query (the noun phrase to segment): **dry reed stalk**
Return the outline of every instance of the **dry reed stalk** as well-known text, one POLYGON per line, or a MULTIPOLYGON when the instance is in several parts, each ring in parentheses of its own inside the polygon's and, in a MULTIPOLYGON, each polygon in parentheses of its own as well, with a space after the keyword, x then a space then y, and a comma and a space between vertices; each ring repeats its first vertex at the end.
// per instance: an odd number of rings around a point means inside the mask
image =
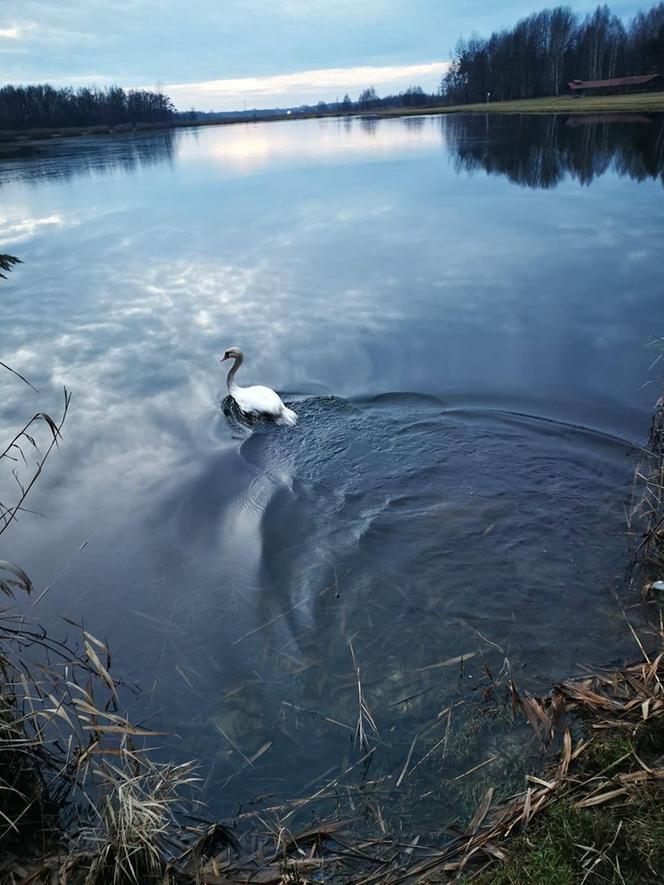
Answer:
POLYGON ((14 256, 7 254, 0 254, 0 278, 5 279, 6 276, 4 272, 9 272, 17 264, 22 263, 20 259, 14 256))
MULTIPOLYGON (((393 885, 408 882, 444 881, 452 881, 462 873, 469 875, 489 861, 501 860, 505 855, 503 844, 514 833, 522 830, 537 816, 562 797, 583 809, 623 800, 650 779, 663 779, 664 770, 641 763, 637 772, 612 774, 615 763, 599 774, 584 780, 571 766, 589 750, 591 740, 574 741, 566 720, 573 714, 586 713, 597 728, 620 722, 623 728, 638 729, 645 720, 663 715, 660 692, 664 655, 656 655, 650 663, 642 661, 610 674, 601 673, 563 682, 549 697, 536 699, 516 694, 516 702, 530 721, 537 717, 536 733, 551 740, 558 728, 562 729, 562 749, 548 779, 531 775, 525 791, 496 806, 493 788, 486 791, 465 831, 442 846, 427 845, 420 836, 410 843, 386 836, 376 839, 359 837, 353 821, 321 821, 317 826, 297 833, 286 825, 293 812, 264 825, 262 851, 230 857, 227 850, 217 856, 213 864, 217 879, 208 881, 280 883, 299 876, 306 883, 308 874, 317 871, 317 882, 353 881, 361 885, 393 885)), ((203 881, 212 864, 202 869, 203 881)))
POLYGON ((29 465, 22 447, 27 444, 36 452, 36 461, 30 472, 30 476, 25 482, 21 480, 16 470, 12 469, 12 474, 18 486, 19 492, 17 501, 11 505, 0 504, 0 535, 15 521, 29 493, 40 476, 47 460, 52 451, 59 443, 62 427, 66 419, 71 400, 71 395, 65 387, 64 394, 64 403, 62 415, 57 422, 44 412, 38 412, 25 424, 0 453, 0 460, 16 461, 20 458, 24 464, 29 465), (31 432, 33 426, 38 423, 45 424, 49 432, 49 443, 44 452, 40 452, 39 448, 31 432))
POLYGON ((355 733, 355 739, 356 747, 364 753, 368 752, 370 746, 366 728, 376 737, 378 737, 378 729, 371 713, 365 701, 361 679, 360 667, 357 662, 351 639, 349 641, 349 646, 352 658, 357 691, 358 715, 355 733))
POLYGON ((628 520, 628 526, 632 534, 641 534, 641 540, 636 548, 635 557, 638 568, 635 576, 644 580, 644 595, 649 595, 654 582, 664 578, 664 395, 656 404, 651 426, 647 456, 641 460, 636 470, 634 498, 628 520))

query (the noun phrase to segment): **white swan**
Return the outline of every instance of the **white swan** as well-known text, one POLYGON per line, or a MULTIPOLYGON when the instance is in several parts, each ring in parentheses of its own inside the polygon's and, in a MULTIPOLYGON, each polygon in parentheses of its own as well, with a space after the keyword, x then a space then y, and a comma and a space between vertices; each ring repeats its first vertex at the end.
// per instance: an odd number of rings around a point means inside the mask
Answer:
POLYGON ((234 399, 242 412, 250 414, 269 416, 281 424, 296 425, 298 418, 295 412, 286 407, 276 392, 267 387, 258 385, 247 387, 240 387, 235 382, 235 375, 243 361, 245 355, 238 347, 231 347, 226 350, 221 362, 227 359, 233 359, 234 363, 227 376, 227 385, 230 396, 234 399))

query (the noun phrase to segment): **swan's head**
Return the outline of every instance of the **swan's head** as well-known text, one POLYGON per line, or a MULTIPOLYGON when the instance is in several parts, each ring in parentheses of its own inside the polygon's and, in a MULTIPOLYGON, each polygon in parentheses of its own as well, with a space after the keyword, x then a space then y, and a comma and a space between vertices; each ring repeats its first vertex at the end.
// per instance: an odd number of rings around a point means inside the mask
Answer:
POLYGON ((221 361, 222 362, 227 359, 236 359, 243 360, 244 355, 240 348, 234 346, 227 349, 226 350, 223 357, 221 361))

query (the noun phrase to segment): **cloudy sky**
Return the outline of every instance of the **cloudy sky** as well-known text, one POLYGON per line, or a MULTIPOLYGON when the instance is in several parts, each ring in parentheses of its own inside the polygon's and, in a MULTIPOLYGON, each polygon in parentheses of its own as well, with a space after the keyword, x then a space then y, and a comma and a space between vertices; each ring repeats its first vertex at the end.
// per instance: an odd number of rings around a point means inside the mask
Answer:
MULTIPOLYGON (((497 5, 494 0, 468 0, 464 5, 453 0, 0 0, 0 83, 47 81, 58 85, 115 83, 127 87, 164 85, 178 107, 221 110, 247 107, 270 107, 336 99, 348 91, 353 97, 370 84, 381 94, 416 84, 435 90, 457 37, 512 24, 520 17, 547 5, 543 0, 509 0, 497 5)), ((646 4, 619 0, 611 4, 613 11, 627 18, 646 4)), ((569 5, 582 14, 597 6, 594 0, 572 0, 569 5)))

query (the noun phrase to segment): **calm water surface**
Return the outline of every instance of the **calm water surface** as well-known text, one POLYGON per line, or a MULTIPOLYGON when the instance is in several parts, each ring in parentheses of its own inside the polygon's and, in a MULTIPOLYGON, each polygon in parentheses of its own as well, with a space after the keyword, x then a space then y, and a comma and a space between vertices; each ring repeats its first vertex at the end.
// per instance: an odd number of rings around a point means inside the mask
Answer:
POLYGON ((612 592, 622 593, 626 556, 623 508, 629 498, 636 442, 644 441, 653 400, 650 337, 661 333, 664 129, 658 118, 605 123, 575 118, 447 118, 299 121, 60 142, 34 158, 0 165, 0 246, 25 260, 1 288, 2 358, 30 377, 40 396, 2 374, 0 423, 6 434, 37 408, 58 412, 63 384, 74 393, 63 446, 51 461, 18 525, 3 536, 1 555, 21 562, 39 589, 51 586, 36 610, 41 620, 63 635, 67 615, 110 640, 119 672, 142 690, 132 702, 138 719, 174 732, 167 752, 200 758, 211 798, 223 812, 257 797, 265 803, 311 791, 359 758, 352 745, 356 711, 351 641, 380 736, 370 772, 390 802, 425 793, 417 813, 437 817, 453 801, 442 779, 491 758, 494 732, 425 759, 396 791, 394 785, 416 731, 434 722, 413 753, 413 767, 443 735, 435 717, 455 700, 472 697, 487 664, 496 673, 508 658, 519 684, 541 690, 570 671, 632 654, 612 592), (247 351, 241 379, 273 385, 300 414, 298 428, 242 427, 223 414, 224 374, 218 358, 233 343, 247 351), (463 668, 437 664, 474 653, 463 668))

